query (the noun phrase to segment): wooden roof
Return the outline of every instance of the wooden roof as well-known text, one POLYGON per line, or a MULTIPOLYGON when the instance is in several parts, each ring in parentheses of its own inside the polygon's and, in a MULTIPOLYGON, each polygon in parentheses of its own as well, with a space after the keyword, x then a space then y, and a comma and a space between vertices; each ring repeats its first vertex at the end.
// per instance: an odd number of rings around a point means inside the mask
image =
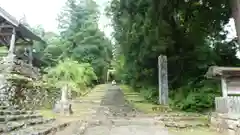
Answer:
POLYGON ((224 77, 240 77, 240 67, 223 67, 215 66, 211 66, 208 70, 206 74, 206 77, 211 78, 218 78, 223 76, 224 77))
POLYGON ((0 45, 10 46, 9 45, 10 42, 12 31, 13 26, 16 30, 16 41, 20 40, 21 41, 27 41, 25 42, 33 41, 37 41, 44 42, 40 37, 36 35, 30 30, 28 28, 18 21, 11 15, 2 8, 0 6, 0 45))

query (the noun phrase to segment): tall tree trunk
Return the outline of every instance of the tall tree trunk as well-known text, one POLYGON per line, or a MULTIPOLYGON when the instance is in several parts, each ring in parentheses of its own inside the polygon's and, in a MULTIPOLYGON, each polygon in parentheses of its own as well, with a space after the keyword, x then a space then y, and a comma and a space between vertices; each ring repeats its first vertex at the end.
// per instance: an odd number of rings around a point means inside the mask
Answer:
POLYGON ((240 0, 231 0, 232 15, 234 19, 236 30, 238 42, 240 45, 240 0))

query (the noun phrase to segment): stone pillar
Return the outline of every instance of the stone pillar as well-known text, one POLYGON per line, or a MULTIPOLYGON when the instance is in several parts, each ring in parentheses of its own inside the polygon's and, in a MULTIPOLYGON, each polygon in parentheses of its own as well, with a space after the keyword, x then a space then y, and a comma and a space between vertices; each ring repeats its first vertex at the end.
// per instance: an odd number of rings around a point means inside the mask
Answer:
POLYGON ((69 99, 67 97, 68 93, 67 86, 63 86, 65 87, 62 87, 61 92, 61 102, 65 102, 69 99))
POLYGON ((168 79, 167 64, 167 57, 162 55, 161 54, 158 58, 158 63, 159 75, 158 74, 159 81, 159 104, 166 105, 168 104, 168 79))
POLYGON ((16 35, 16 31, 14 27, 12 31, 12 36, 11 37, 9 50, 8 55, 14 55, 15 51, 15 47, 16 35))
POLYGON ((8 54, 4 62, 9 66, 6 70, 8 70, 5 72, 11 72, 12 68, 12 67, 14 63, 13 64, 15 57, 15 48, 16 34, 16 29, 14 28, 13 27, 12 34, 9 46, 10 46, 9 49, 8 54))
POLYGON ((69 115, 73 113, 72 108, 72 106, 68 98, 68 86, 66 85, 67 86, 63 86, 61 90, 61 97, 60 101, 58 101, 55 105, 54 112, 57 113, 61 113, 65 115, 65 114, 69 115))

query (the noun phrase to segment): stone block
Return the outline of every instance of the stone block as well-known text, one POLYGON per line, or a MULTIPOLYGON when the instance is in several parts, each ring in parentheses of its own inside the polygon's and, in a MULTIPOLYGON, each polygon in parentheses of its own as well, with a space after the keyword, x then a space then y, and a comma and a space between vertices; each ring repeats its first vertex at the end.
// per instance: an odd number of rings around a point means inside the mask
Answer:
POLYGON ((239 114, 228 114, 230 113, 226 114, 214 113, 213 114, 211 117, 211 127, 214 127, 218 132, 230 135, 238 135, 238 134, 240 135, 240 119, 239 114))
POLYGON ((239 124, 239 120, 237 120, 230 119, 226 120, 227 122, 228 128, 234 130, 236 130, 239 124))
POLYGON ((60 123, 56 121, 49 121, 51 122, 40 124, 41 125, 36 124, 38 125, 31 125, 27 126, 24 128, 20 128, 20 129, 9 132, 7 132, 3 134, 0 135, 44 135, 54 133, 52 132, 57 131, 69 125, 69 123, 60 123))
POLYGON ((235 134, 233 135, 240 135, 240 128, 239 127, 235 130, 235 134))
POLYGON ((0 116, 0 122, 2 122, 14 121, 21 120, 30 119, 37 118, 42 118, 42 116, 38 114, 34 114, 28 115, 29 114, 25 115, 8 115, 0 116))
POLYGON ((218 119, 220 118, 212 117, 210 119, 210 128, 214 130, 219 130, 221 121, 218 119))
POLYGON ((73 113, 72 106, 72 104, 70 102, 66 101, 60 101, 56 103, 54 109, 52 110, 56 113, 71 114, 73 113))
POLYGON ((0 116, 3 115, 15 115, 28 114, 33 114, 31 112, 20 110, 0 110, 0 116))
POLYGON ((44 124, 55 120, 53 119, 49 119, 38 118, 34 119, 30 119, 19 121, 12 121, 6 122, 6 124, 5 125, 0 127, 0 133, 4 133, 11 132, 11 131, 20 129, 24 127, 25 126, 31 126, 39 124, 44 124))

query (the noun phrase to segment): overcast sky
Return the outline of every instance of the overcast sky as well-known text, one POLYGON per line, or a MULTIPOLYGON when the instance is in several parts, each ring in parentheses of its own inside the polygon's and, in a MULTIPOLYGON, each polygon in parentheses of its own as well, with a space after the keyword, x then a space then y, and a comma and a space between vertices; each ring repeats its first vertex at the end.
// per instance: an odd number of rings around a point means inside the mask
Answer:
MULTIPOLYGON (((42 25, 46 31, 57 31, 57 28, 58 24, 56 20, 58 14, 61 10, 66 0, 0 0, 0 6, 3 8, 18 19, 22 18, 25 14, 28 23, 32 26, 42 25)), ((99 24, 100 29, 104 31, 106 35, 106 36, 110 37, 113 28, 107 27, 104 26, 110 23, 110 21, 106 16, 102 15, 101 15, 100 19, 99 24)), ((227 38, 232 38, 236 36, 236 34, 233 20, 231 20, 229 26, 226 26, 226 28, 230 33, 227 38)), ((109 0, 96 0, 97 2, 100 6, 100 10, 103 11, 103 10, 106 6, 106 5, 109 0)))
MULTIPOLYGON (((0 6, 6 10, 9 13, 15 17, 19 20, 20 19, 25 15, 26 17, 27 22, 32 26, 42 25, 46 31, 57 31, 58 22, 56 20, 57 16, 60 12, 66 1, 67 0, 0 0, 0 6)), ((104 26, 110 23, 110 21, 106 16, 102 15, 100 16, 99 25, 100 29, 104 31, 107 37, 108 36, 109 37, 112 31, 112 29, 104 26)), ((101 12, 103 12, 105 7, 106 7, 108 0, 97 0, 98 5, 99 4, 101 12)))

